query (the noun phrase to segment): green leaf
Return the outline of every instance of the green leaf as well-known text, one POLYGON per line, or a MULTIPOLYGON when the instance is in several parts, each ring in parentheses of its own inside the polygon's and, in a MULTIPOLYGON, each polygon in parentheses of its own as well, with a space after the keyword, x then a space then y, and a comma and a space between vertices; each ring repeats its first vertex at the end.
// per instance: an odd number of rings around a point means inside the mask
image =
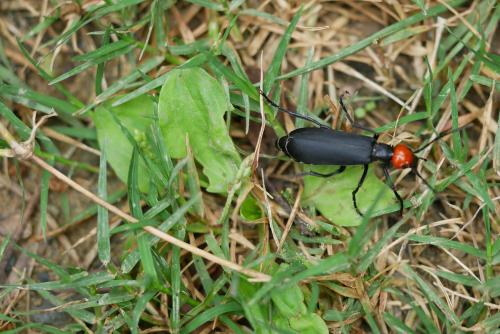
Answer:
POLYGON ((288 318, 292 317, 296 317, 305 313, 306 315, 307 309, 304 303, 304 296, 301 290, 298 285, 294 285, 285 289, 274 289, 271 293, 271 297, 275 306, 276 306, 279 313, 288 318))
POLYGON ((235 178, 240 164, 240 158, 229 135, 223 116, 230 106, 222 86, 217 81, 201 68, 192 68, 190 69, 176 69, 171 71, 161 90, 159 98, 159 122, 168 152, 174 158, 183 158, 187 155, 185 141, 188 135, 195 159, 203 168, 203 173, 207 176, 209 183, 207 191, 218 193, 226 192, 235 178))
POLYGON ((262 211, 254 197, 250 196, 247 196, 245 200, 243 202, 240 208, 240 217, 246 221, 252 221, 260 219, 263 215, 262 211))
POLYGON ((236 275, 233 284, 238 289, 235 297, 240 303, 244 311, 246 318, 253 328, 255 333, 268 333, 266 324, 268 323, 267 315, 269 314, 269 303, 251 303, 249 302, 260 288, 260 284, 253 284, 247 281, 246 279, 236 275))
MULTIPOLYGON (((359 181, 362 171, 362 167, 348 167, 344 173, 328 178, 324 178, 313 176, 308 176, 304 178, 304 187, 303 204, 308 205, 312 205, 321 212, 321 214, 335 224, 342 226, 357 226, 362 222, 362 218, 355 210, 352 199, 352 192, 356 187, 359 181)), ((377 193, 382 192, 372 211, 371 216, 373 217, 399 210, 399 206, 391 190, 375 175, 371 166, 362 188, 357 192, 357 204, 361 212, 366 212, 377 198, 377 193)), ((315 167, 314 171, 325 173, 332 171, 338 167, 331 168, 323 167, 315 167)))
MULTIPOLYGON (((154 104, 152 100, 149 96, 144 95, 113 108, 108 105, 97 108, 93 115, 93 119, 97 130, 98 141, 101 148, 106 151, 108 161, 111 166, 117 175, 123 182, 127 183, 130 163, 132 155, 133 146, 122 131, 119 125, 115 122, 111 114, 112 112, 139 142, 141 138, 145 138, 145 134, 149 129, 152 119, 154 104)), ((138 175, 139 190, 144 191, 148 190, 150 177, 146 173, 143 161, 139 158, 138 175)))
POLYGON ((290 327, 299 333, 304 334, 325 334, 329 333, 328 327, 322 318, 318 315, 314 313, 308 313, 297 317, 293 317, 289 319, 290 327))

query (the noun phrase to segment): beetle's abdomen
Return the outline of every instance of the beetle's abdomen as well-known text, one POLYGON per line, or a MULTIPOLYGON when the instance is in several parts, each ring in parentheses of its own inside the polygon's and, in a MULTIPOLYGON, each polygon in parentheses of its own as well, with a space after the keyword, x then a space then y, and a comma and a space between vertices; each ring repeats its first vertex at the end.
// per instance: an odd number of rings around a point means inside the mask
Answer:
POLYGON ((373 146, 375 142, 373 138, 361 135, 333 130, 328 128, 300 128, 293 131, 286 136, 279 138, 276 144, 279 149, 292 158, 297 161, 309 164, 322 165, 362 165, 370 163, 372 160, 371 155, 373 146))

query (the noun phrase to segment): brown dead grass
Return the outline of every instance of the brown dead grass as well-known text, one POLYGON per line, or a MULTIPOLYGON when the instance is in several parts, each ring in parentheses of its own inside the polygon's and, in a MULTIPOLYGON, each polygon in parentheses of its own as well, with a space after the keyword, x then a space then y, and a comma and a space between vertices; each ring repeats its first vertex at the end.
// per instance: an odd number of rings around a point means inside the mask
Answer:
MULTIPOLYGON (((431 19, 413 28, 424 32, 386 46, 377 43, 327 68, 310 73, 309 108, 314 109, 328 107, 324 99, 326 93, 335 101, 341 91, 347 90, 360 96, 382 96, 376 112, 369 113, 363 122, 372 127, 380 126, 405 114, 413 113, 422 102, 422 79, 427 71, 424 56, 435 69, 437 49, 445 26, 463 25, 463 15, 474 11, 477 0, 448 15, 436 26, 431 19)), ((389 284, 408 290, 426 312, 432 313, 420 291, 401 273, 401 263, 409 263, 430 281, 455 313, 460 314, 467 303, 482 300, 481 291, 440 280, 434 273, 437 269, 470 274, 484 282, 484 269, 474 258, 438 247, 414 245, 406 239, 408 235, 430 230, 432 235, 463 242, 484 248, 485 230, 480 210, 483 202, 453 185, 438 196, 423 221, 410 216, 404 235, 385 247, 376 260, 375 267, 387 276, 389 284), (465 200, 474 203, 463 210, 465 200)), ((83 219, 68 227, 59 206, 60 200, 69 201, 72 215, 88 205, 88 201, 73 190, 58 190, 61 184, 54 184, 49 198, 48 243, 42 240, 37 209, 40 168, 29 162, 21 162, 19 166, 26 194, 20 190, 12 161, 4 159, 0 179, 0 233, 14 232, 12 240, 57 263, 90 269, 96 263, 95 218, 83 219), (24 218, 21 226, 20 214, 24 207, 24 218)), ((415 13, 419 9, 410 1, 381 2, 377 1, 337 2, 310 1, 305 4, 307 10, 294 34, 281 71, 285 73, 304 65, 308 50, 314 48, 314 61, 336 52, 396 21, 415 13)), ((0 4, 0 34, 8 60, 14 65, 18 78, 37 91, 58 96, 54 89, 38 76, 34 68, 18 50, 15 40, 22 37, 44 17, 56 9, 46 0, 3 0, 0 4)), ((113 16, 104 18, 100 26, 90 25, 82 29, 66 44, 54 50, 43 43, 66 30, 84 11, 85 7, 98 1, 83 1, 83 8, 70 3, 60 5, 64 19, 51 26, 48 30, 25 41, 35 59, 43 59, 43 66, 55 74, 63 73, 73 66, 70 57, 95 49, 99 41, 89 33, 114 20, 113 16)), ((263 69, 267 68, 286 26, 255 17, 240 15, 238 30, 231 37, 228 45, 236 51, 244 68, 254 82, 258 81, 260 55, 263 54, 263 69)), ((459 106, 460 125, 473 124, 469 131, 470 158, 492 147, 498 124, 498 94, 493 94, 488 87, 474 84, 472 90, 459 106)), ((172 24, 168 34, 169 41, 179 40, 188 43, 208 35, 209 24, 228 25, 228 19, 193 4, 180 3, 171 9, 168 16, 172 24)), ((377 325, 389 332, 380 316, 384 312, 391 312, 411 327, 418 319, 409 306, 383 292, 376 293, 369 301, 363 284, 355 277, 346 274, 341 277, 318 277, 317 281, 334 280, 346 288, 342 295, 366 300, 379 316, 377 325)), ((240 264, 259 237, 251 226, 242 222, 235 213, 232 217, 231 248, 232 261, 240 264)), ((12 251, 1 266, 0 281, 6 283, 18 282, 22 278, 26 279, 43 270, 25 256, 12 251)), ((306 225, 313 222, 297 205, 284 203, 268 197, 270 211, 282 228, 289 229, 295 215, 306 225)), ((249 7, 263 10, 288 22, 299 7, 297 1, 250 1, 249 7)), ((89 83, 93 83, 94 69, 65 81, 64 85, 82 101, 91 102, 95 97, 89 83)), ((96 151, 81 154, 88 149, 57 135, 53 135, 65 157, 97 165, 96 151)), ((235 122, 232 132, 240 147, 249 152, 254 150, 258 128, 253 124, 249 135, 244 135, 244 124, 235 122)), ((274 160, 266 166, 266 175, 273 174, 273 180, 286 179, 294 172, 292 164, 274 160)), ((132 65, 123 57, 106 67, 106 80, 110 82, 130 72, 132 65)), ((222 211, 223 201, 208 194, 204 198, 208 226, 214 224, 222 211)), ((97 176, 61 167, 65 174, 69 174, 86 189, 96 191, 97 176)), ((29 294, 19 290, 1 310, 5 314, 14 309, 30 308, 29 294)), ((400 140, 419 140, 412 135, 417 127, 409 125, 383 136, 382 141, 393 143, 400 140)), ((299 77, 283 82, 284 95, 291 97, 282 103, 293 108, 299 87, 299 77)), ((395 181, 406 197, 423 188, 422 184, 402 175, 395 181)), ((204 299, 196 276, 191 278, 189 270, 184 270, 184 282, 195 298, 204 299)), ((375 243, 394 222, 393 216, 384 216, 369 244, 375 243)), ((450 127, 450 105, 447 101, 441 110, 442 116, 437 124, 437 131, 450 127)), ((342 308, 341 298, 329 294, 337 293, 322 287, 326 302, 332 307, 342 308)), ((498 237, 500 209, 498 205, 495 213, 490 214, 492 233, 498 237)), ((262 153, 273 154, 273 137, 265 132, 262 153)), ((12 102, 11 106, 29 125, 30 111, 12 102)), ((458 95, 468 81, 472 63, 458 81, 457 90, 458 95)), ((499 54, 500 42, 492 34, 488 41, 490 51, 499 54)), ((362 316, 346 320, 364 333, 362 316)), ((444 158, 439 151, 428 157, 441 166, 445 164, 444 158)), ((487 172, 487 182, 499 182, 499 175, 490 168, 487 172)), ((133 32, 146 42, 148 26, 143 26, 133 32)), ((188 239, 193 246, 204 246, 204 241, 189 233, 188 239)), ((499 187, 489 187, 489 194, 496 202, 500 197, 499 187)), ((304 244, 298 243, 305 258, 314 259, 304 244)), ((324 246, 325 256, 344 246, 324 246)), ((293 196, 301 197, 300 181, 296 180, 293 196)), ((352 229, 339 228, 340 234, 347 238, 353 233, 352 229)), ((497 300, 486 305, 493 312, 500 308, 497 300)), ((254 195, 265 202, 262 191, 254 188, 254 195)), ((289 131, 293 126, 286 115, 283 121, 289 131)), ((331 321, 330 328, 335 333, 340 324, 331 321)), ((185 269, 192 264, 186 251, 185 269)), ((215 274, 221 270, 211 264, 211 273, 215 274)), ((452 68, 458 64, 459 58, 449 62, 452 68)), ((113 218, 112 225, 121 223, 119 218, 113 218)), ((273 238, 272 231, 267 230, 266 238, 273 238)), ((491 77, 486 68, 480 74, 491 77)), ((166 311, 158 307, 158 317, 166 311)), ((125 203, 120 203, 121 209, 127 211, 125 203)), ((200 332, 209 332, 211 327, 207 327, 200 332)))

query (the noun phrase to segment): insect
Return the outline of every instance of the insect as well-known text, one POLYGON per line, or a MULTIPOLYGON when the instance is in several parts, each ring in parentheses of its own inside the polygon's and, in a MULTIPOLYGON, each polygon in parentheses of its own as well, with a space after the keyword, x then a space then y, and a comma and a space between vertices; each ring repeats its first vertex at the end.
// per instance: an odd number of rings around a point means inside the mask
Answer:
POLYGON ((417 170, 418 160, 426 160, 415 155, 438 140, 454 131, 454 130, 445 131, 429 142, 416 150, 413 150, 404 144, 398 144, 394 146, 377 142, 379 135, 373 130, 355 122, 349 114, 343 100, 343 94, 339 99, 341 107, 352 127, 370 132, 372 136, 367 136, 333 129, 322 124, 313 118, 283 108, 271 100, 263 91, 259 90, 259 92, 269 104, 281 111, 313 123, 318 127, 298 128, 277 140, 276 146, 288 156, 299 162, 315 165, 336 165, 340 167, 332 173, 324 174, 312 171, 301 174, 322 177, 329 177, 340 174, 345 171, 346 166, 362 165, 364 169, 356 187, 352 192, 352 200, 354 208, 359 215, 363 216, 357 205, 356 195, 365 181, 370 163, 381 160, 386 182, 393 192, 399 203, 401 216, 403 212, 403 201, 390 177, 389 168, 400 169, 411 168, 412 172, 418 177, 434 192, 434 188, 425 180, 417 170))

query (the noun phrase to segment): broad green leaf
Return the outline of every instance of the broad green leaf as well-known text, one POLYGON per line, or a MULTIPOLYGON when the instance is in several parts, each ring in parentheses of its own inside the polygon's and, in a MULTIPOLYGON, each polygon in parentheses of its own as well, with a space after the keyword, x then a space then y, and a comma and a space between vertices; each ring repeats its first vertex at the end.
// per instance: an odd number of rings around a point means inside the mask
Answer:
POLYGON ((233 285, 238 289, 235 297, 240 303, 244 311, 246 318, 253 328, 255 333, 269 333, 267 326, 268 321, 266 316, 269 314, 269 303, 259 303, 251 304, 249 302, 260 288, 260 284, 253 284, 241 277, 236 277, 233 282, 233 285))
POLYGON ((231 140, 223 116, 230 106, 221 84, 200 68, 192 68, 188 69, 176 69, 171 71, 161 90, 159 100, 159 121, 167 149, 173 158, 183 158, 187 155, 185 143, 188 136, 195 160, 203 167, 203 173, 207 176, 209 183, 207 191, 218 193, 225 193, 236 176, 240 162, 239 156, 231 140))
MULTIPOLYGON (((111 166, 117 175, 123 182, 127 183, 129 168, 133 150, 133 146, 114 119, 112 113, 118 118, 123 125, 134 137, 140 146, 143 141, 141 138, 145 138, 145 134, 152 122, 154 104, 152 100, 149 96, 144 95, 116 107, 105 105, 97 108, 93 115, 93 119, 97 130, 98 141, 101 148, 106 151, 108 161, 111 166)), ((142 159, 139 159, 138 174, 138 183, 141 191, 147 191, 149 184, 149 179, 142 159)))
POLYGON ((243 202, 240 208, 240 217, 246 221, 253 221, 261 218, 263 213, 257 202, 254 197, 250 196, 248 196, 243 202))
POLYGON ((329 333, 328 327, 323 319, 317 314, 312 312, 301 315, 297 317, 292 317, 289 319, 290 327, 299 333, 304 334, 325 334, 329 333))
MULTIPOLYGON (((361 176, 363 167, 347 167, 344 173, 327 178, 312 176, 306 176, 304 179, 304 192, 302 200, 304 205, 314 205, 321 213, 325 217, 335 224, 342 226, 358 226, 362 221, 362 217, 357 214, 353 205, 352 196, 352 192, 356 187, 361 176)), ((399 205, 394 196, 390 188, 385 185, 383 181, 376 176, 373 171, 374 167, 370 166, 368 174, 362 187, 357 194, 357 204, 361 212, 366 213, 375 200, 377 201, 372 211, 371 216, 373 217, 399 210, 399 205), (381 190, 382 192, 378 199, 377 196, 381 190)), ((326 167, 315 167, 314 170, 323 173, 327 173, 336 169, 337 167, 326 169, 326 167)))
POLYGON ((307 313, 307 309, 304 303, 304 296, 301 290, 298 285, 294 285, 285 289, 274 289, 271 293, 271 297, 275 306, 276 306, 278 312, 282 314, 285 318, 296 317, 307 313))

